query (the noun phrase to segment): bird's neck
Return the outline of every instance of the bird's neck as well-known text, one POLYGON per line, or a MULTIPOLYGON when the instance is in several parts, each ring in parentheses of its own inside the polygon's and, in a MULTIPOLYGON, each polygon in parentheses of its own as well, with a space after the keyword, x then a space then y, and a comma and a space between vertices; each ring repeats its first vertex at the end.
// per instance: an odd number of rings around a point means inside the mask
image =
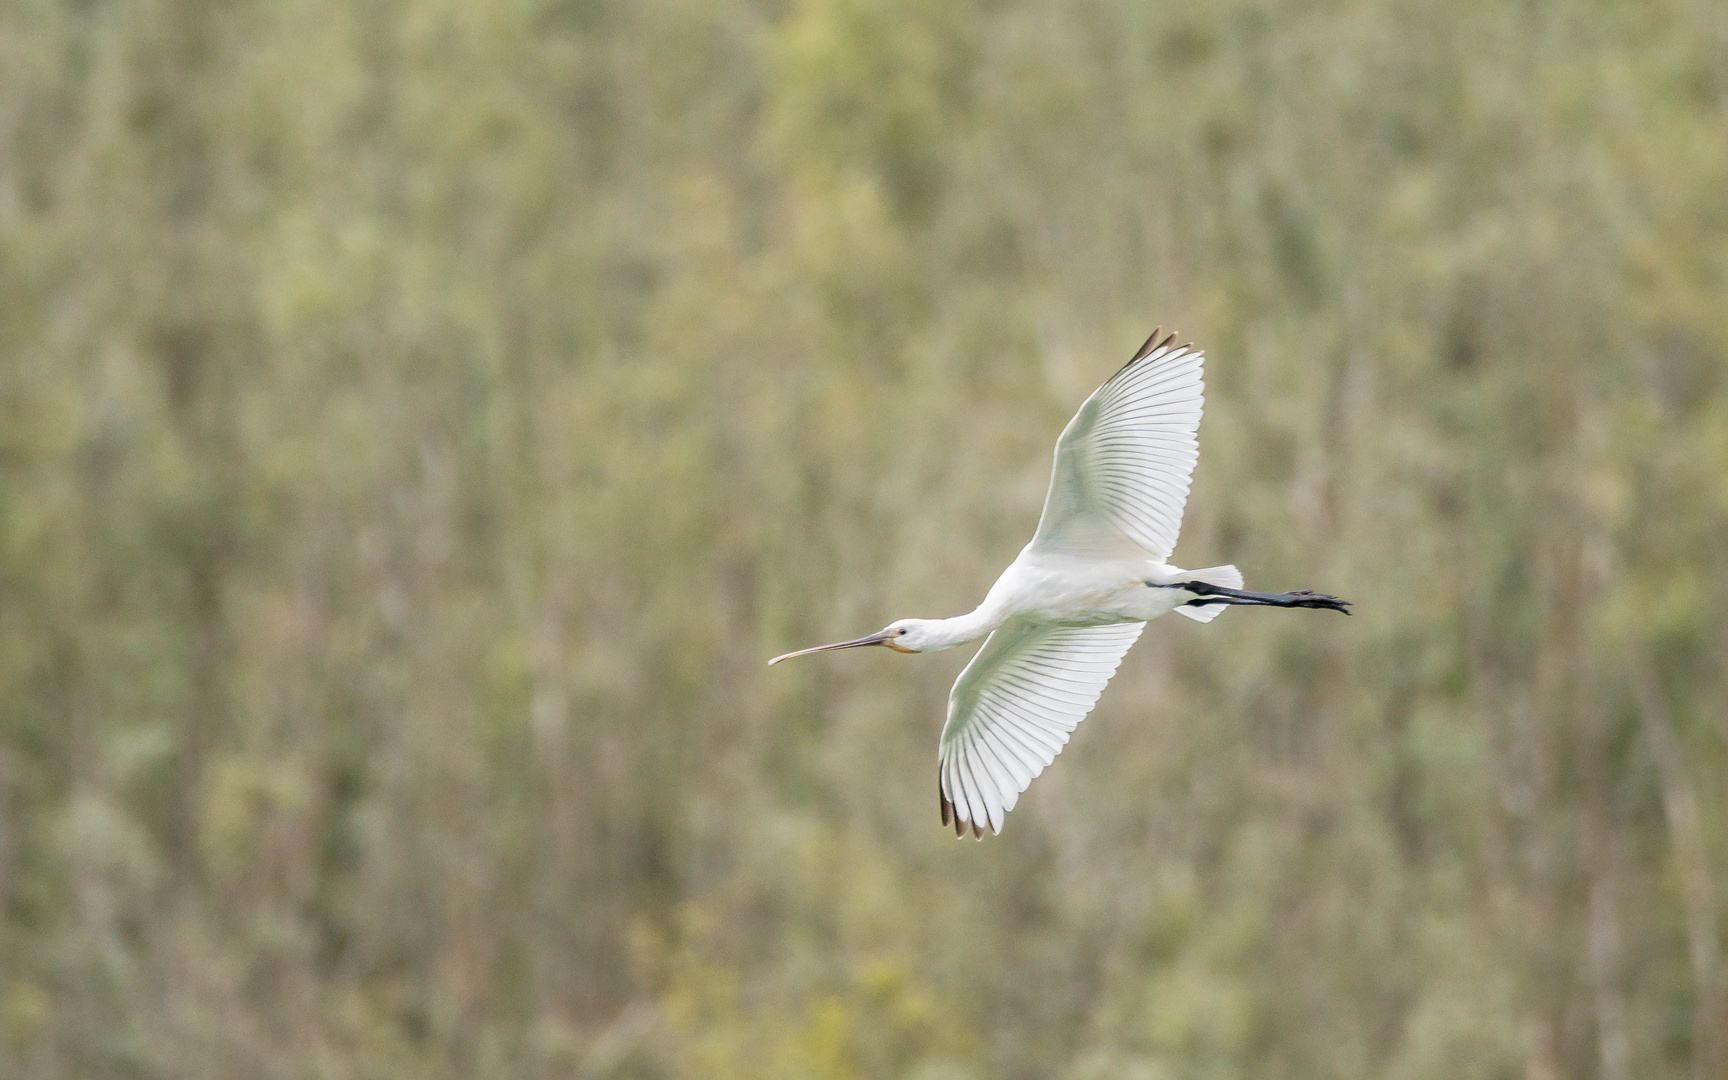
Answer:
POLYGON ((1001 624, 1004 619, 986 604, 969 613, 941 620, 933 620, 927 629, 933 642, 919 650, 925 652, 947 650, 975 640, 987 634, 1001 624))

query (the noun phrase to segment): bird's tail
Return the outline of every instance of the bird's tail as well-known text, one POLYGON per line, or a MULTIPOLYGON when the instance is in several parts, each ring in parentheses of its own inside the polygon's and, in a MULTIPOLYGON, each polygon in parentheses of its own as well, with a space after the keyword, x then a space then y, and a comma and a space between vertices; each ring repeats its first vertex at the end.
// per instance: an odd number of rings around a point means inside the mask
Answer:
MULTIPOLYGON (((1239 590, 1243 584, 1242 573, 1233 565, 1224 565, 1185 572, 1188 578, 1209 584, 1239 590)), ((1228 606, 1224 604, 1209 604, 1198 606, 1189 606, 1185 604, 1173 609, 1179 614, 1200 623, 1209 622, 1228 606)))

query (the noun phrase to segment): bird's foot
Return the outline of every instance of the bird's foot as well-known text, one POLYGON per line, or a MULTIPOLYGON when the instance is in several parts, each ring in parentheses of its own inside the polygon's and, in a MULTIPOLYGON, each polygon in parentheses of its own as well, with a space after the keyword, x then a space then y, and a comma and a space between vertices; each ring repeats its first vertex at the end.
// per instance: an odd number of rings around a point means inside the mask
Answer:
POLYGON ((1350 616, 1350 603, 1327 594, 1316 593, 1310 590, 1298 590, 1285 594, 1292 599, 1289 606, 1333 610, 1350 616))

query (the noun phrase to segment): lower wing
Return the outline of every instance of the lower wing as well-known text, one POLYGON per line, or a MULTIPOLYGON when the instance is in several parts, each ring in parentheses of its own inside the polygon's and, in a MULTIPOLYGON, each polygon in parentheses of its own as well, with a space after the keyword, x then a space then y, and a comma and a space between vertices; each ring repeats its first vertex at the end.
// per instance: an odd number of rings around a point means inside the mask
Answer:
POLYGON ((1145 624, 1137 622, 1085 627, 1057 626, 1013 618, 994 631, 958 678, 950 695, 947 719, 940 738, 939 792, 944 826, 952 823, 960 836, 969 824, 979 839, 985 826, 999 834, 1005 816, 1034 777, 1054 760, 1079 722, 1089 713, 1129 647, 1136 641, 1145 624))

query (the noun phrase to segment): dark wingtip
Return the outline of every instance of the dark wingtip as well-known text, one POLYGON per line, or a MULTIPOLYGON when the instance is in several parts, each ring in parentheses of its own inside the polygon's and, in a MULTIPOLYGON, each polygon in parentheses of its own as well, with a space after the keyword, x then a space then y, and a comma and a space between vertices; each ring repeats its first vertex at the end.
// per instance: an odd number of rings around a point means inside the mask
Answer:
POLYGON ((1162 331, 1162 327, 1157 327, 1130 359, 1129 364, 1136 362, 1148 355, 1159 347, 1157 343, 1162 331))
POLYGON ((1160 327, 1155 329, 1127 363, 1112 376, 1111 380, 1107 380, 1106 385, 1154 353, 1169 346, 1177 336, 1174 331, 1166 335, 1160 327))
POLYGON ((1130 366, 1155 352, 1168 347, 1176 339, 1177 335, 1174 331, 1165 335, 1160 327, 1155 330, 1136 352, 1129 362, 1130 366))
POLYGON ((952 823, 952 804, 943 791, 941 784, 941 768, 939 764, 938 779, 938 793, 942 826, 947 827, 952 823))
POLYGON ((980 842, 983 838, 983 830, 975 820, 971 824, 971 829, 975 840, 980 842))

